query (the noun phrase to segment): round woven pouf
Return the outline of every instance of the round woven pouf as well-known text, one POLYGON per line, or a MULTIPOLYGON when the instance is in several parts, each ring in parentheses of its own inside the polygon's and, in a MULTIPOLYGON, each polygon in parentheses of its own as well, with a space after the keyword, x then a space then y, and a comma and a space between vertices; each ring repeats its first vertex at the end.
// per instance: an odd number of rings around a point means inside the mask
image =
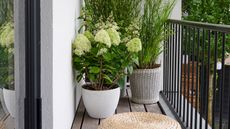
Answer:
POLYGON ((129 113, 123 113, 115 115, 104 120, 103 120, 98 128, 99 129, 181 129, 181 128, 180 124, 176 121, 166 116, 158 114, 153 113, 139 112, 131 112, 129 113))

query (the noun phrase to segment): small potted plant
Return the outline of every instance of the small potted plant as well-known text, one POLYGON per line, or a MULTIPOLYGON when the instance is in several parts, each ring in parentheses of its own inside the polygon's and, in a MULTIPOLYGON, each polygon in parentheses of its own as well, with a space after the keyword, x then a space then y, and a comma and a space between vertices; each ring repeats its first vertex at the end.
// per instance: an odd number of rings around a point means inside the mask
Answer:
MULTIPOLYGON (((78 33, 73 43, 73 61, 74 69, 79 73, 76 78, 79 82, 84 76, 89 79, 90 83, 86 84, 82 86, 82 94, 83 102, 88 113, 90 117, 97 118, 105 118, 114 114, 116 108, 120 97, 120 89, 118 85, 119 80, 126 75, 125 68, 131 69, 132 65, 137 59, 137 54, 141 49, 142 47, 140 39, 134 35, 120 35, 119 28, 112 15, 105 19, 100 19, 97 24, 90 24, 89 22, 85 22, 84 26, 85 30, 83 33, 78 33)), ((129 28, 127 31, 131 31, 129 28)))
POLYGON ((139 57, 139 64, 136 65, 136 68, 133 73, 130 77, 130 83, 132 95, 132 101, 138 103, 146 104, 155 103, 159 101, 160 82, 161 70, 160 68, 161 64, 157 61, 159 56, 162 52, 163 51, 162 46, 162 41, 163 41, 165 37, 164 29, 164 25, 166 22, 169 16, 174 4, 174 0, 172 1, 167 2, 160 0, 145 0, 145 2, 143 8, 143 14, 141 17, 140 34, 140 38, 142 42, 143 47, 141 53, 140 51, 138 55, 139 57))
POLYGON ((1 76, 1 80, 3 87, 3 99, 5 104, 8 111, 12 117, 15 117, 15 99, 14 80, 14 51, 13 47, 14 39, 14 29, 13 22, 9 21, 11 22, 5 22, 7 23, 3 24, 0 30, 0 45, 2 49, 4 49, 3 53, 1 54, 4 56, 3 59, 0 59, 3 61, 1 65, 1 76))

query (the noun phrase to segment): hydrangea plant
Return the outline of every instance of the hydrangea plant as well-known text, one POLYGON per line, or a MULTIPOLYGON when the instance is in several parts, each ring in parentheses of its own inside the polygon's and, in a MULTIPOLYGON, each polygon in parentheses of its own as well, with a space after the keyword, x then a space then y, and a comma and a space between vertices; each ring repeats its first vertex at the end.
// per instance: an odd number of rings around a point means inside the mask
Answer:
MULTIPOLYGON (((122 36, 119 32, 119 28, 113 18, 113 16, 111 16, 105 20, 107 21, 100 20, 99 23, 95 24, 96 29, 91 31, 87 30, 82 33, 78 33, 73 43, 73 61, 74 67, 79 73, 77 76, 77 80, 79 81, 85 76, 89 79, 91 83, 90 88, 94 90, 104 90, 113 88, 117 86, 120 79, 132 71, 133 62, 137 62, 138 58, 138 53, 142 48, 141 40, 139 39, 138 35, 134 34, 127 34, 122 36), (128 72, 124 72, 126 68, 128 68, 128 72)), ((127 31, 131 31, 128 28, 127 31)))

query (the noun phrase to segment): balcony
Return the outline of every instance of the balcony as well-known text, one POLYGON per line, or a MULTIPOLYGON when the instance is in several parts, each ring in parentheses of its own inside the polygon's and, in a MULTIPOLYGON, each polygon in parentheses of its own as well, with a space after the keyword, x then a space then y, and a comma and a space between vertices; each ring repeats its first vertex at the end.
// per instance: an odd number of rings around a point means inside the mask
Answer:
MULTIPOLYGON (((85 5, 85 0, 71 0, 67 1, 63 0, 0 0, 6 2, 0 2, 0 26, 6 29, 0 29, 1 39, 11 40, 12 35, 15 41, 0 42, 0 97, 1 101, 0 108, 0 129, 81 129, 96 129, 104 119, 96 119, 90 118, 85 108, 82 100, 78 101, 81 97, 81 87, 74 83, 75 77, 73 73, 74 69, 72 63, 72 44, 78 30, 82 24, 82 20, 77 20, 77 17, 81 16, 81 7, 85 5), (1 93, 4 88, 13 91, 14 95, 8 94, 10 99, 3 100, 5 93, 1 93), (4 104, 6 100, 13 105, 6 108, 4 104), (14 30, 14 35, 9 32, 13 32, 8 30, 14 30), (6 43, 12 44, 10 46, 4 45, 6 43), (10 28, 4 27, 8 24, 10 28), (9 6, 4 4, 9 2, 9 6), (5 50, 6 46, 10 47, 5 50), (7 20, 4 20, 4 15, 7 20)), ((121 97, 115 113, 117 114, 125 112, 149 112, 163 114, 176 119, 183 129, 230 129, 230 77, 230 55, 230 27, 222 25, 210 24, 177 20, 168 20, 168 23, 164 25, 167 38, 164 42, 164 53, 160 57, 159 62, 163 71, 160 72, 162 76, 159 80, 161 88, 159 93, 160 99, 158 103, 148 105, 144 104, 137 104, 131 101, 132 96, 130 90, 132 85, 127 87, 126 92, 126 96, 121 97)), ((213 1, 190 2, 186 5, 183 0, 178 0, 171 14, 171 19, 181 19, 182 14, 189 16, 189 5, 193 6, 197 3, 199 8, 194 8, 195 15, 193 18, 197 20, 203 21, 203 19, 209 20, 215 17, 218 22, 214 23, 227 23, 221 21, 229 19, 229 4, 222 4, 228 1, 214 1, 218 3, 212 5, 213 1), (206 10, 204 14, 203 6, 206 10), (226 16, 221 14, 226 12, 226 16), (218 5, 217 9, 213 8, 218 5)), ((124 19, 119 22, 135 21, 129 15, 133 13, 128 3, 137 0, 120 0, 123 2, 113 6, 117 12, 123 15, 124 19)), ((94 4, 94 1, 101 1, 100 7, 93 11, 95 12, 99 9, 106 10, 102 7, 110 7, 111 3, 105 2, 107 5, 103 6, 103 0, 87 0, 94 4)), ((156 31, 154 29, 145 34, 149 35, 156 31)), ((155 22, 149 22, 148 29, 155 22)), ((149 13, 150 14, 157 12, 157 10, 149 13)), ((139 9, 135 5, 133 9, 139 9)), ((105 13, 101 12, 98 17, 105 13)), ((115 2, 121 1, 119 0, 112 0, 115 2)), ((157 32, 156 35, 161 34, 157 32)))
MULTIPOLYGON (((131 93, 129 87, 127 89, 127 97, 121 98, 118 106, 115 114, 125 112, 152 112, 167 115, 177 120, 181 125, 183 129, 230 129, 230 87, 229 89, 230 83, 230 71, 229 60, 227 56, 229 49, 226 44, 230 42, 229 36, 230 30, 230 26, 227 26, 177 20, 169 20, 165 27, 165 31, 172 33, 164 42, 164 50, 163 59, 164 63, 163 68, 163 88, 160 94, 160 101, 156 104, 148 105, 136 104, 130 101, 131 93)), ((90 118, 85 110, 83 103, 81 102, 76 113, 75 119, 73 124, 72 129, 90 129, 97 128, 101 121, 101 119, 96 119, 90 118)))

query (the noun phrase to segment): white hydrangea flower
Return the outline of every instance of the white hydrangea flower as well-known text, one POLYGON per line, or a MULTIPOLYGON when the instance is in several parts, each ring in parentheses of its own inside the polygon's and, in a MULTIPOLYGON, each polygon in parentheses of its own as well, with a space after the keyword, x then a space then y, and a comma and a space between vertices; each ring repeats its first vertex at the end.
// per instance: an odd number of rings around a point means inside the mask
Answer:
POLYGON ((114 30, 119 30, 119 27, 116 22, 111 23, 113 24, 112 28, 116 29, 114 30))
POLYGON ((14 53, 14 49, 13 48, 9 48, 8 51, 8 53, 13 54, 14 53))
POLYGON ((102 30, 100 30, 96 33, 95 40, 97 42, 102 43, 106 45, 110 48, 111 46, 111 40, 108 33, 107 34, 107 30, 106 32, 103 28, 102 30))
POLYGON ((78 35, 75 40, 73 44, 74 52, 75 54, 80 56, 84 54, 84 52, 89 52, 91 48, 91 44, 88 38, 82 34, 78 34, 78 35))
POLYGON ((2 27, 2 30, 0 36, 0 45, 7 48, 10 48, 11 46, 14 42, 14 31, 13 24, 10 22, 6 24, 2 27))
POLYGON ((133 38, 133 39, 129 41, 126 45, 129 52, 138 52, 142 50, 142 44, 140 39, 138 38, 133 38))
POLYGON ((102 48, 98 51, 97 56, 98 56, 102 55, 107 52, 107 48, 102 48))
POLYGON ((75 48, 74 53, 79 56, 80 56, 84 54, 84 52, 80 50, 76 49, 75 48))
POLYGON ((107 30, 108 33, 110 37, 111 41, 112 44, 116 46, 120 44, 121 41, 119 33, 113 28, 111 28, 107 30))

